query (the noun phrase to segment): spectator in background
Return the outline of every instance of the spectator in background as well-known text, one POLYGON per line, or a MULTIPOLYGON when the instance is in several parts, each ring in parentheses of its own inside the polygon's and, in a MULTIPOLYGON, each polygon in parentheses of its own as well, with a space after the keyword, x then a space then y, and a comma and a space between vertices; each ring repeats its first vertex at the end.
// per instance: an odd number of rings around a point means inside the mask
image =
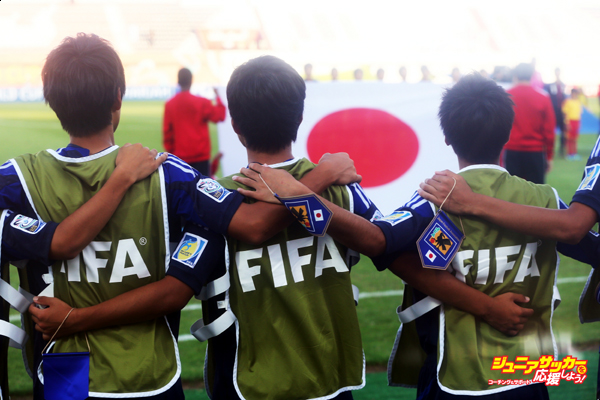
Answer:
POLYGON ((576 88, 572 88, 570 98, 566 99, 562 107, 562 112, 564 115, 564 126, 566 126, 566 136, 567 158, 569 160, 579 160, 580 157, 577 153, 577 141, 579 134, 580 123, 582 112, 582 104, 579 97, 579 90, 576 88))
POLYGON ((461 76, 460 70, 456 67, 454 68, 453 68, 451 73, 452 83, 455 84, 460 80, 461 76))
POLYGON ((363 70, 359 68, 354 71, 354 77, 355 81, 362 81, 363 77, 363 70))
POLYGON ((384 78, 384 74, 385 74, 384 70, 381 68, 379 68, 376 73, 377 80, 380 82, 383 82, 384 78))
POLYGON ((333 81, 337 81, 338 79, 338 72, 337 68, 333 67, 331 71, 331 80, 333 81))
MULTIPOLYGON (((406 83, 407 74, 407 70, 405 66, 401 66, 399 70, 399 73, 401 77, 403 83, 406 83)), ((600 91, 599 92, 600 94, 600 91)))
POLYGON ((177 156, 204 175, 209 176, 210 172, 209 162, 211 155, 211 144, 208 126, 208 122, 219 122, 224 120, 226 110, 219 97, 218 93, 215 88, 216 104, 208 99, 190 94, 192 79, 192 72, 186 68, 181 68, 178 73, 178 83, 182 90, 166 103, 163 121, 163 144, 166 151, 177 156))
POLYGON ((509 67, 505 66, 496 66, 492 74, 492 79, 497 82, 500 83, 511 83, 512 81, 512 72, 509 67))
POLYGON ((555 122, 554 111, 549 97, 546 93, 532 87, 530 83, 534 70, 532 64, 521 63, 513 71, 513 77, 515 86, 507 91, 512 97, 515 107, 515 116, 509 140, 505 146, 504 159, 505 167, 511 175, 515 175, 535 183, 541 184, 545 182, 545 175, 551 168, 554 151, 554 134, 555 122))
POLYGON ((533 68, 533 75, 532 73, 531 83, 530 83, 533 88, 539 89, 543 89, 544 84, 540 72, 536 70, 536 58, 532 58, 531 64, 533 68))
POLYGON ((305 78, 304 77, 305 82, 315 82, 315 79, 313 79, 312 74, 313 67, 312 64, 309 63, 304 66, 305 78))
POLYGON ((556 125, 560 132, 560 138, 559 155, 564 157, 565 141, 566 143, 565 132, 565 122, 562 107, 565 97, 565 85, 560 79, 560 69, 556 68, 555 70, 556 82, 544 85, 544 90, 549 94, 555 115, 556 125))
POLYGON ((432 76, 427 66, 423 65, 421 68, 422 76, 421 82, 431 82, 432 80, 432 76))
POLYGON ((480 73, 481 76, 487 79, 491 78, 490 77, 489 73, 484 69, 481 69, 479 73, 480 73))

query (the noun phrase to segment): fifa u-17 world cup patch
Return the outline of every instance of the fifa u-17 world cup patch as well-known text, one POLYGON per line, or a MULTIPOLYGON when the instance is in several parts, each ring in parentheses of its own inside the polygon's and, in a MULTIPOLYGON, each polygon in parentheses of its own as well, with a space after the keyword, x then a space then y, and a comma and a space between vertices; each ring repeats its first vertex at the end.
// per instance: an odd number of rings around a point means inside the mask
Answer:
POLYGON ((16 215, 10 224, 13 227, 27 233, 31 234, 35 234, 41 230, 46 224, 45 222, 30 218, 19 214, 20 215, 16 215))
POLYGON ((417 242, 417 246, 423 267, 428 268, 445 270, 452 261, 464 239, 464 235, 448 217, 443 211, 439 211, 425 230, 417 242))
POLYGON ((586 166, 585 171, 584 177, 580 185, 576 191, 585 190, 591 190, 593 189, 600 174, 600 164, 594 164, 596 165, 586 166))
POLYGON ((196 186, 198 191, 206 195, 215 201, 221 203, 231 192, 226 189, 213 179, 208 178, 204 178, 199 180, 196 186))
POLYGON ((277 198, 305 228, 310 234, 317 236, 324 236, 331 220, 333 214, 325 204, 318 199, 316 195, 312 194, 308 195, 285 198, 275 195, 277 198))
POLYGON ((185 233, 176 250, 173 254, 172 259, 188 266, 194 268, 206 247, 208 243, 208 240, 190 233, 185 233))
POLYGON ((379 221, 383 221, 388 223, 393 226, 397 225, 397 224, 407 220, 412 217, 412 213, 408 211, 395 211, 391 214, 379 219, 379 221))

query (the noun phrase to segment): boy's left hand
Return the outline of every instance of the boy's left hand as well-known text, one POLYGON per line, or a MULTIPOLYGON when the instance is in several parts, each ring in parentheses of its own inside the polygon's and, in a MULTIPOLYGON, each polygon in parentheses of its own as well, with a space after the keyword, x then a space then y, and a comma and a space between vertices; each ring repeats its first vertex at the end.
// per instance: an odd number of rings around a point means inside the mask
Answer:
POLYGON ((534 312, 532 309, 522 307, 515 303, 528 303, 530 299, 523 295, 509 292, 497 296, 493 298, 494 307, 483 319, 488 324, 499 331, 509 336, 515 336, 523 329, 525 324, 534 312))
POLYGON ((50 340, 63 321, 65 322, 55 337, 55 339, 66 336, 71 334, 69 321, 73 316, 77 309, 74 309, 70 316, 64 321, 66 315, 68 314, 72 307, 57 298, 40 296, 34 298, 34 302, 29 307, 29 311, 35 324, 35 329, 43 334, 43 340, 50 340), (39 304, 47 307, 41 309, 35 306, 39 304))

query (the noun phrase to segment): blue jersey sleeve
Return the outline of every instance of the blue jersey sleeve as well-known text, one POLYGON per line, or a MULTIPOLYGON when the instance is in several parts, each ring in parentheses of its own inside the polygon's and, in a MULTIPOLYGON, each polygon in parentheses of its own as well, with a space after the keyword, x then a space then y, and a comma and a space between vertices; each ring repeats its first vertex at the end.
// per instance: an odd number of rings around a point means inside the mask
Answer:
POLYGON ((9 209, 15 212, 30 216, 36 216, 36 214, 29 202, 25 189, 23 187, 16 170, 12 163, 9 161, 0 166, 0 209, 9 209))
POLYGON ((55 231, 58 224, 51 222, 47 223, 18 214, 12 212, 7 210, 1 213, 2 230, 2 234, 1 238, 2 242, 2 261, 34 260, 46 265, 50 265, 49 255, 52 239, 55 231))
POLYGON ((347 186, 351 194, 353 209, 354 214, 358 215, 368 220, 378 219, 383 216, 377 207, 369 198, 365 193, 361 186, 357 183, 354 183, 347 186))
POLYGON ((577 202, 585 205, 595 210, 598 218, 600 215, 600 184, 598 181, 600 174, 600 136, 589 157, 584 171, 582 180, 573 197, 571 202, 577 202))
POLYGON ((225 253, 226 249, 224 236, 213 232, 202 227, 191 224, 186 224, 183 236, 172 256, 167 274, 174 277, 187 285, 194 291, 195 295, 199 294, 203 286, 222 275, 225 271, 225 253))
POLYGON ((378 270, 383 270, 389 267, 394 260, 403 252, 410 251, 416 251, 416 242, 420 236, 434 217, 435 213, 432 205, 427 201, 415 193, 409 202, 396 210, 391 214, 382 218, 373 221, 382 231, 386 239, 386 248, 385 253, 372 259, 378 270))
POLYGON ((191 167, 176 157, 169 154, 168 159, 163 164, 167 194, 167 202, 169 210, 169 218, 172 222, 178 217, 198 225, 204 226, 218 233, 226 233, 232 218, 243 200, 243 196, 236 192, 227 190, 216 181, 200 174, 191 167))
MULTIPOLYGON (((558 242, 557 245, 557 249, 560 253, 583 263, 588 264, 595 268, 600 264, 600 235, 596 232, 590 230, 578 244, 574 245, 558 242)), ((568 207, 561 199, 559 205, 561 209, 567 209, 568 207)))

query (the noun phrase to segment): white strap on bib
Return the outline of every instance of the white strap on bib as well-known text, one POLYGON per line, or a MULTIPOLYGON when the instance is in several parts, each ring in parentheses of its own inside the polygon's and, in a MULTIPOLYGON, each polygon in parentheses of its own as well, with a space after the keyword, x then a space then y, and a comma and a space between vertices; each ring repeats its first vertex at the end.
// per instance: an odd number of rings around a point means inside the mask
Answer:
POLYGON ((229 308, 224 314, 211 323, 206 326, 201 318, 193 324, 190 329, 190 333, 198 340, 202 342, 207 340, 220 334, 232 325, 236 321, 236 317, 229 308))
POLYGON ((228 290, 230 286, 230 276, 228 271, 224 275, 217 279, 208 283, 207 285, 203 287, 200 293, 196 298, 199 300, 207 300, 228 290))
POLYGON ((15 309, 21 313, 26 312, 28 308, 31 303, 26 297, 17 290, 13 288, 10 284, 5 281, 0 279, 0 297, 6 301, 15 309))
POLYGON ((401 306, 398 307, 397 312, 399 319, 402 323, 407 323, 412 321, 421 316, 434 309, 442 304, 442 302, 428 295, 427 297, 414 304, 410 307, 404 310, 401 310, 401 306))
POLYGON ((9 337, 9 345, 14 348, 22 349, 28 338, 27 333, 23 330, 8 322, 0 319, 0 336, 9 337))

